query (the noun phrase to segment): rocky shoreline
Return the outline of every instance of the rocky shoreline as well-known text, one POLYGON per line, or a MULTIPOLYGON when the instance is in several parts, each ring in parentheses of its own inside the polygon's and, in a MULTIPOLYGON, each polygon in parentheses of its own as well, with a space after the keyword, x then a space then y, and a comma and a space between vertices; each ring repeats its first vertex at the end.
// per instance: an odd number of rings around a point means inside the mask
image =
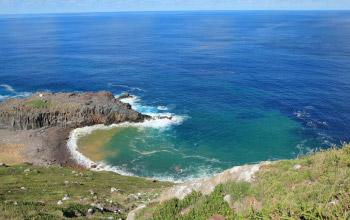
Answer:
MULTIPOLYGON (((62 166, 96 168, 91 165, 85 166, 79 161, 67 144, 70 139, 71 135, 82 127, 104 124, 105 125, 117 124, 125 122, 141 122, 152 119, 151 116, 145 115, 133 110, 129 104, 121 102, 120 99, 132 97, 125 93, 116 99, 110 92, 98 92, 96 93, 37 93, 27 98, 21 98, 11 99, 0 103, 0 153, 5 158, 16 158, 13 163, 21 163, 25 162, 30 164, 43 166, 52 165, 58 165, 62 166), (7 154, 1 151, 3 149, 11 148, 15 149, 7 154)), ((197 191, 206 195, 211 193, 218 184, 222 184, 231 181, 252 181, 256 172, 263 166, 269 164, 268 162, 264 162, 257 164, 233 167, 214 176, 190 181, 175 185, 162 191, 159 197, 151 202, 163 202, 175 197, 176 198, 182 199, 193 191, 197 191)), ((127 219, 131 220, 135 218, 136 214, 146 207, 145 203, 137 207, 128 214, 127 219)))
MULTIPOLYGON (((129 104, 123 103, 110 92, 88 92, 84 93, 36 93, 27 98, 22 98, 10 99, 0 103, 0 146, 7 146, 13 144, 24 146, 20 153, 24 157, 22 162, 26 162, 37 165, 50 165, 54 164, 72 166, 79 166, 67 148, 67 142, 70 133, 73 129, 81 127, 99 124, 110 125, 125 122, 141 122, 152 117, 140 113, 133 110, 129 104)), ((124 94, 120 97, 126 97, 130 95, 124 94)))

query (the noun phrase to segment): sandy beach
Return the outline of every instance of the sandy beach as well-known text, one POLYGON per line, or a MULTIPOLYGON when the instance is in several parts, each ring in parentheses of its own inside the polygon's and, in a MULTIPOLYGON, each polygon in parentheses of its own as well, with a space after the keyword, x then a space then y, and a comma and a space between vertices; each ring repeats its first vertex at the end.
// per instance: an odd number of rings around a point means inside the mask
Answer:
POLYGON ((0 129, 0 162, 6 164, 31 163, 37 165, 49 165, 54 164, 74 166, 76 165, 69 152, 66 147, 66 143, 71 129, 53 127, 53 128, 29 130, 16 130, 0 129))

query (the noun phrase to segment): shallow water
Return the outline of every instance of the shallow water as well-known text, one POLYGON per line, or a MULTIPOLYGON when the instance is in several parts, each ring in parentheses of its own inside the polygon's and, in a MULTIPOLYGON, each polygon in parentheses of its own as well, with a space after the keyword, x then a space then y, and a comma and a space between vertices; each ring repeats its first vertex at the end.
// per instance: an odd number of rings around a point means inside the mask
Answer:
POLYGON ((176 115, 177 123, 170 124, 159 122, 159 126, 140 128, 129 127, 120 129, 103 148, 109 152, 119 152, 109 154, 104 160, 109 164, 136 175, 180 179, 206 175, 236 165, 264 160, 291 158, 314 149, 350 140, 350 12, 301 12, 249 12, 119 13, 20 16, 0 16, 0 85, 0 99, 15 96, 24 96, 39 90, 62 91, 86 91, 109 90, 116 94, 126 91, 137 96, 139 100, 132 100, 135 108, 144 113, 176 115))

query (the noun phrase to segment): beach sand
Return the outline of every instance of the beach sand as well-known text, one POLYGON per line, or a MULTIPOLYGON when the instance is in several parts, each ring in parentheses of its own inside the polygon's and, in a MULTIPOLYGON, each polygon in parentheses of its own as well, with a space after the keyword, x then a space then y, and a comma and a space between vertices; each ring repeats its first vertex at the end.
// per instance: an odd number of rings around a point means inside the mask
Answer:
POLYGON ((0 144, 0 163, 4 163, 10 165, 23 163, 25 161, 24 158, 23 154, 24 149, 24 145, 20 144, 0 144))
POLYGON ((58 128, 54 127, 52 128, 30 130, 18 130, 0 129, 0 162, 7 164, 31 163, 37 165, 48 165, 55 164, 73 166, 77 165, 73 158, 71 156, 66 145, 71 129, 65 128, 58 128))

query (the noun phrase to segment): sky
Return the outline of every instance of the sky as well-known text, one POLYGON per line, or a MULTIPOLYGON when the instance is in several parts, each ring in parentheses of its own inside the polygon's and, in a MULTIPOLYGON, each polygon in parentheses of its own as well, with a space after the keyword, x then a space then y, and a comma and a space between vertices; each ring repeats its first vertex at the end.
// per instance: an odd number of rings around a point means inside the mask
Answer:
POLYGON ((0 0, 0 14, 16 14, 39 13, 63 13, 86 12, 107 12, 130 11, 172 11, 195 10, 340 10, 350 10, 350 0, 0 0))

